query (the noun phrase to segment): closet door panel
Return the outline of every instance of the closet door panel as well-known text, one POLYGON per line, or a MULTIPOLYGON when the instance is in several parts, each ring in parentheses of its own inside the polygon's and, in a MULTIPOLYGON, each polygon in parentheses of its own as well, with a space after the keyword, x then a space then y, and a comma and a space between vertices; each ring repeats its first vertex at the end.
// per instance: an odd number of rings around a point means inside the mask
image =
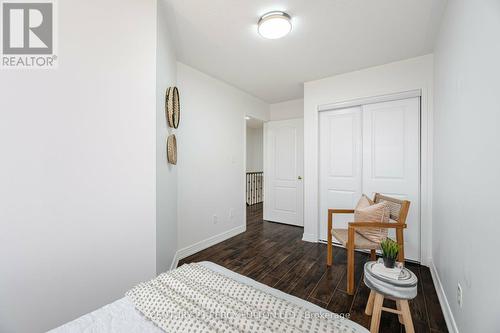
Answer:
MULTIPOLYGON (((361 107, 321 112, 319 121, 320 133, 320 182, 319 186, 320 194, 320 239, 326 240, 327 234, 328 208, 343 208, 350 209, 354 208, 361 194, 361 159, 362 155, 361 142, 361 107)), ((352 221, 352 215, 334 215, 334 228, 347 228, 347 223, 352 221)))
MULTIPOLYGON (((420 98, 411 98, 402 100, 372 104, 363 106, 363 184, 362 188, 364 193, 371 196, 376 192, 389 196, 411 201, 410 212, 407 220, 408 228, 404 231, 405 237, 405 254, 408 259, 420 261, 420 205, 419 201, 420 155, 420 98)), ((393 230, 389 236, 394 237, 393 230)))

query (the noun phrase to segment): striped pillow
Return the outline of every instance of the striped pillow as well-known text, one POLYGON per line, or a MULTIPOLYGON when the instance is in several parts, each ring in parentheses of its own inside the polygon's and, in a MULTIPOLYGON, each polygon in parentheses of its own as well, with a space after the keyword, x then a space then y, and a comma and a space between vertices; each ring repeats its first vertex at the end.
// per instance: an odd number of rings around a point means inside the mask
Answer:
POLYGON ((368 207, 374 204, 374 203, 369 197, 364 194, 363 193, 357 204, 355 208, 355 210, 363 209, 368 207))
MULTIPOLYGON (((363 205, 365 204, 360 205, 361 201, 365 199, 362 197, 358 203, 355 210, 354 215, 354 222, 375 222, 388 223, 390 215, 390 205, 386 202, 382 202, 368 206, 363 205)), ((387 238, 388 232, 386 228, 361 228, 356 230, 359 234, 373 242, 379 243, 386 238, 387 238)))

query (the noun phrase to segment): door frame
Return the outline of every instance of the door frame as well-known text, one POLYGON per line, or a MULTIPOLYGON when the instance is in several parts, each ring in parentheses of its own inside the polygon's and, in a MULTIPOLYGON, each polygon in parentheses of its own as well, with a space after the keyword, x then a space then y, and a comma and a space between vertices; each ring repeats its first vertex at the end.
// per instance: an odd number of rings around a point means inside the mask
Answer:
MULTIPOLYGON (((242 172, 242 176, 241 180, 243 185, 242 190, 241 197, 242 195, 242 200, 245 204, 244 203, 243 217, 245 222, 244 227, 245 225, 244 231, 246 231, 247 223, 247 207, 246 205, 247 195, 246 191, 247 181, 246 177, 247 167, 247 117, 255 119, 262 121, 263 125, 270 120, 268 119, 264 119, 251 113, 246 113, 246 111, 241 119, 243 126, 242 136, 243 146, 243 159, 242 172)), ((265 182, 265 179, 262 180, 265 182)), ((265 175, 262 176, 265 177, 265 175)))
MULTIPOLYGON (((318 135, 317 156, 319 156, 319 112, 328 111, 366 104, 371 104, 375 103, 405 99, 415 97, 420 97, 420 199, 420 262, 424 265, 429 265, 431 261, 432 249, 432 145, 433 141, 432 132, 432 116, 429 104, 429 99, 428 92, 423 89, 413 89, 415 90, 404 91, 396 93, 359 98, 331 103, 317 105, 316 112, 318 113, 316 127, 318 135)), ((321 224, 318 218, 316 235, 312 235, 304 234, 303 240, 313 242, 319 242, 319 229, 321 224)), ((318 181, 316 185, 318 199, 319 197, 319 160, 317 166, 318 181)), ((319 218, 319 200, 316 201, 317 206, 316 208, 319 218)))

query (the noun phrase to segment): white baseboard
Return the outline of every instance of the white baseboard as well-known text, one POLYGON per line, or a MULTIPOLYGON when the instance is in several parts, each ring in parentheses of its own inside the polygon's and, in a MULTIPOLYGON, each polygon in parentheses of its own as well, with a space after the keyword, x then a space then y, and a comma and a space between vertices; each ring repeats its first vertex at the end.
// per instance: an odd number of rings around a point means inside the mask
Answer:
POLYGON ((424 266, 431 267, 432 259, 431 257, 421 257, 421 259, 420 264, 424 266))
POLYGON ((452 312, 442 284, 437 270, 431 258, 429 261, 429 266, 434 285, 438 296, 439 300, 445 319, 448 329, 452 333, 459 333, 457 325, 452 312))
POLYGON ((176 268, 177 268, 179 260, 181 260, 178 257, 178 251, 176 251, 172 260, 171 267, 170 265, 170 270, 172 270, 176 268))
POLYGON ((228 239, 246 231, 246 225, 242 225, 232 229, 198 242, 192 245, 180 249, 175 253, 170 269, 174 269, 177 267, 179 260, 183 259, 191 255, 201 251, 209 247, 228 239))
POLYGON ((318 242, 318 238, 317 235, 313 234, 304 233, 303 236, 302 240, 308 242, 312 242, 316 243, 318 242))

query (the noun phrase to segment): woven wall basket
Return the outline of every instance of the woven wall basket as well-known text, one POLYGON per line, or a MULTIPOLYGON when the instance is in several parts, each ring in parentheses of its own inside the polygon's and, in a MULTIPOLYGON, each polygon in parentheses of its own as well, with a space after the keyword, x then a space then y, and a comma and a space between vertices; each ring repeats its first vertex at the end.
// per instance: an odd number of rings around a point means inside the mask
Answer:
POLYGON ((168 136, 167 141, 167 157, 168 163, 175 165, 176 165, 177 161, 177 151, 176 136, 173 134, 168 136))
POLYGON ((180 110, 179 93, 177 87, 169 87, 166 92, 165 111, 169 126, 174 128, 178 128, 180 119, 180 110))

